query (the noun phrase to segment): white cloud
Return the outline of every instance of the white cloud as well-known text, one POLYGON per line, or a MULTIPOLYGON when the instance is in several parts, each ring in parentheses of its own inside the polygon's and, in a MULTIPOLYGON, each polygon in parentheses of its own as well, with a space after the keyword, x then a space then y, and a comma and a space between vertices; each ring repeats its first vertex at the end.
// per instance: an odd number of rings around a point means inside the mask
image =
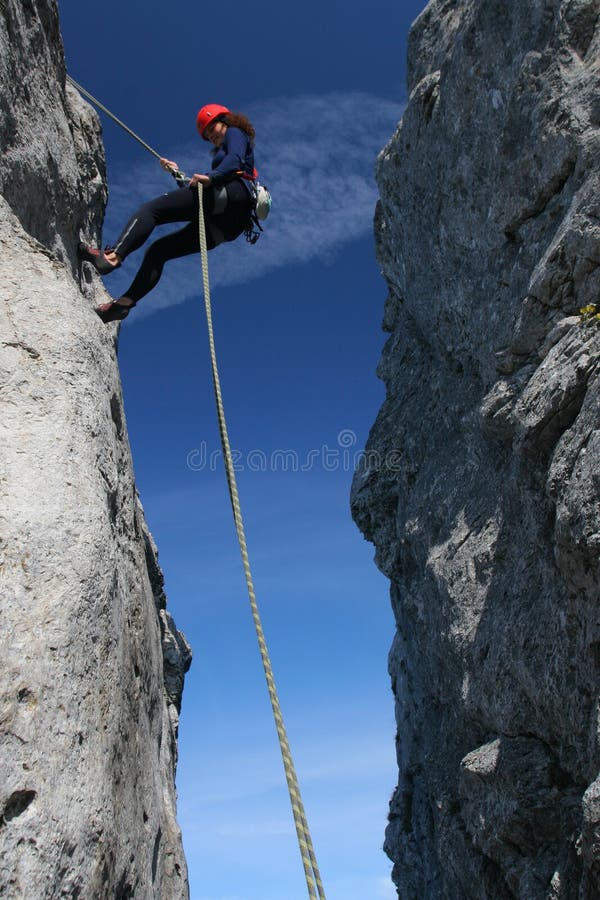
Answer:
POLYGON ((216 824, 214 831, 218 836, 247 841, 251 839, 268 837, 293 836, 295 832, 292 820, 269 819, 264 821, 242 821, 238 820, 216 824))
POLYGON ((349 747, 340 748, 339 741, 323 746, 316 754, 310 747, 307 757, 304 778, 308 781, 326 781, 330 783, 334 780, 346 779, 349 781, 354 779, 361 783, 359 779, 366 779, 383 775, 395 776, 395 765, 393 735, 381 737, 378 742, 372 739, 361 740, 358 736, 349 736, 349 747))
MULTIPOLYGON (((394 752, 393 735, 380 734, 367 737, 337 728, 334 736, 306 738, 295 741, 295 757, 300 783, 314 792, 324 785, 329 789, 338 789, 341 784, 354 784, 353 800, 358 814, 358 805, 384 817, 387 811, 387 801, 385 793, 380 796, 371 793, 373 784, 386 784, 391 792, 397 773, 394 752)), ((208 753, 202 764, 186 775, 193 796, 202 796, 204 804, 222 808, 238 805, 252 798, 265 797, 273 791, 284 790, 283 772, 276 745, 273 741, 269 746, 251 750, 247 746, 219 754, 218 760, 210 760, 208 753)), ((293 724, 300 734, 307 733, 309 724, 295 719, 293 724)), ((244 730, 245 724, 243 717, 238 723, 244 730)), ((337 817, 338 810, 332 812, 337 817)))
MULTIPOLYGON (((250 105, 245 111, 257 129, 257 164, 261 180, 270 188, 274 205, 260 242, 251 248, 241 237, 235 244, 222 246, 210 254, 212 287, 247 283, 277 268, 331 258, 345 244, 370 232, 377 193, 373 176, 375 157, 390 135, 403 111, 400 103, 361 92, 341 93, 275 99, 250 105)), ((144 158, 137 166, 109 171, 110 200, 104 236, 114 239, 138 204, 173 187, 154 159, 144 158)), ((200 271, 198 258, 171 263, 145 310, 150 311, 172 305, 200 292, 200 271)), ((209 167, 205 147, 196 140, 178 148, 161 148, 189 174, 209 167)), ((141 256, 137 254, 126 266, 126 271, 113 275, 124 291, 141 256)))

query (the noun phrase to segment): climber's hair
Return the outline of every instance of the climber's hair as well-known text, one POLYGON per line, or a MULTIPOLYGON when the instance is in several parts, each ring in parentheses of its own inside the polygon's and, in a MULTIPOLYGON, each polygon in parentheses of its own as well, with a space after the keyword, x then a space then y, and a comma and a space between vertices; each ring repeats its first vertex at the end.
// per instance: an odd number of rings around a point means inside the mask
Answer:
POLYGON ((222 117, 224 122, 228 125, 236 127, 244 131, 247 135, 252 143, 255 141, 255 129, 247 117, 240 113, 236 113, 232 112, 222 117))

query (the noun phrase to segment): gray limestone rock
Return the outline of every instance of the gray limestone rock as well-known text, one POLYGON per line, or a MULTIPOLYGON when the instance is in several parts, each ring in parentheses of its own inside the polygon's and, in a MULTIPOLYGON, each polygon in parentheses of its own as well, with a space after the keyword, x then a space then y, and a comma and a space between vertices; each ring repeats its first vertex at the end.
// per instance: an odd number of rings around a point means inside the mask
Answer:
POLYGON ((353 484, 352 510, 359 527, 376 547, 376 563, 389 578, 397 631, 388 660, 397 711, 399 783, 391 803, 386 845, 401 898, 541 898, 590 900, 600 896, 600 807, 598 802, 600 646, 600 323, 583 324, 578 309, 600 299, 600 1, 594 0, 433 0, 414 24, 409 41, 409 101, 401 123, 377 161, 380 198, 375 219, 377 255, 389 290, 383 321, 389 336, 378 370, 387 392, 353 484))
POLYGON ((65 63, 55 0, 3 0, 0 17, 0 192, 27 231, 61 259, 76 264, 75 251, 80 230, 90 236, 101 223, 107 196, 105 184, 106 169, 98 117, 70 86, 65 86, 65 63))
POLYGON ((187 873, 177 821, 174 781, 177 752, 177 731, 184 674, 192 659, 189 647, 168 613, 156 552, 135 487, 116 356, 116 326, 104 327, 91 307, 106 296, 98 279, 76 266, 75 249, 80 235, 93 239, 102 219, 105 196, 104 159, 97 116, 64 83, 64 64, 54 0, 5 0, 0 13, 0 452, 2 460, 0 482, 0 894, 8 900, 42 900, 53 897, 182 900, 188 896, 187 873))

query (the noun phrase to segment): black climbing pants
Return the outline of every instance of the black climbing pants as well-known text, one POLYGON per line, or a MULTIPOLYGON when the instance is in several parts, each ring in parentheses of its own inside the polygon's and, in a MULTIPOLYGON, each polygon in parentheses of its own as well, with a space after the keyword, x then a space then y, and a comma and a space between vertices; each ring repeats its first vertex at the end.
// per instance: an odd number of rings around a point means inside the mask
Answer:
MULTIPOLYGON (((128 222, 113 249, 122 260, 146 241, 156 225, 180 222, 189 222, 185 227, 152 243, 146 252, 141 265, 131 285, 123 294, 136 303, 154 288, 160 279, 165 261, 199 252, 199 205, 197 188, 185 187, 169 192, 142 205, 128 222)), ((221 189, 210 186, 203 190, 204 218, 208 250, 225 241, 232 241, 244 231, 250 222, 252 203, 250 192, 240 180, 234 180, 221 189)))

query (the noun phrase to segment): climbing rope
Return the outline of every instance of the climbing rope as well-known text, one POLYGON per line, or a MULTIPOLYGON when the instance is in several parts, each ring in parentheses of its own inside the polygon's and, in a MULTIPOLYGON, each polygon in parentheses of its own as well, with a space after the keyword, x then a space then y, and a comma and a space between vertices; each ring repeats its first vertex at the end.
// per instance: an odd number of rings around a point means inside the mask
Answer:
POLYGON ((160 155, 117 117, 98 100, 80 85, 68 74, 66 74, 66 80, 84 96, 105 113, 116 123, 153 155, 160 160, 160 155))
POLYGON ((214 338, 208 269, 208 258, 203 210, 203 185, 198 182, 199 212, 199 232, 205 307, 207 322, 213 382, 219 429, 232 508, 243 564, 253 619, 278 736, 308 892, 310 900, 326 900, 316 859, 285 727, 282 716, 268 651, 264 635, 253 584, 239 499, 221 392, 214 338))

